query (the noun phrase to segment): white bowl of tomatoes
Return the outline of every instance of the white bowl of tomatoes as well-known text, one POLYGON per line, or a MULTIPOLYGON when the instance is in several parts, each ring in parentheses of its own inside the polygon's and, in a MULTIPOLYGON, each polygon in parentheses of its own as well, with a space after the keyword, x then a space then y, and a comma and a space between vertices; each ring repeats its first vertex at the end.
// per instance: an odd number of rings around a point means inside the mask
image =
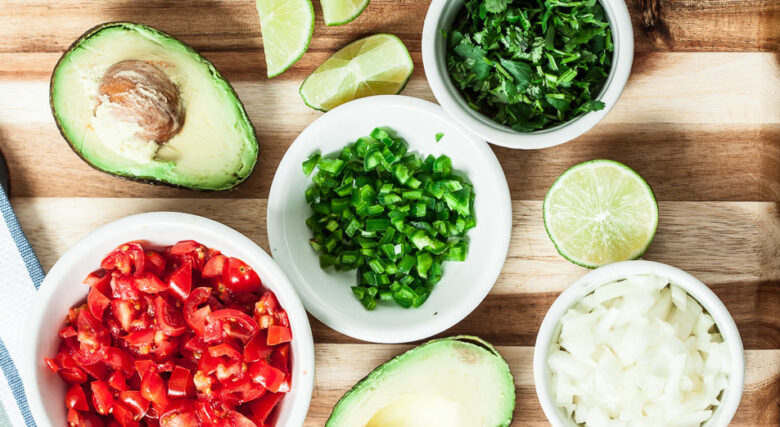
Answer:
POLYGON ((43 281, 26 324, 25 386, 31 409, 38 425, 141 426, 190 426, 207 425, 256 426, 301 426, 306 416, 313 388, 314 348, 307 314, 286 275, 260 247, 238 232, 218 222, 185 213, 159 212, 130 216, 105 225, 82 239, 59 259, 43 281))

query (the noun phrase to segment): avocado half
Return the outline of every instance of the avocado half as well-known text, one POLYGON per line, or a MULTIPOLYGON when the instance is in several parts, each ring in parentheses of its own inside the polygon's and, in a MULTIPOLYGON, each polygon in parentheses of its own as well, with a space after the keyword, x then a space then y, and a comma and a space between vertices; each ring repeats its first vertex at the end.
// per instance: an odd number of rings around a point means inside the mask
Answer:
POLYGON ((488 343, 476 337, 465 335, 431 341, 398 356, 377 368, 357 384, 339 400, 326 423, 326 427, 505 427, 511 425, 515 404, 515 384, 508 365, 498 352, 488 343))
POLYGON ((53 72, 50 89, 50 102, 53 114, 61 133, 73 150, 92 167, 110 174, 143 182, 210 191, 230 189, 248 178, 256 165, 259 148, 254 128, 240 100, 232 87, 210 62, 188 45, 165 33, 146 25, 129 22, 111 22, 94 27, 73 43, 60 59, 53 72), (178 132, 164 143, 147 159, 138 160, 138 156, 127 156, 125 152, 136 150, 136 146, 128 144, 119 149, 108 144, 118 144, 117 140, 96 131, 95 120, 99 97, 98 88, 105 72, 114 64, 136 60, 153 64, 162 71, 176 87, 183 111, 183 124, 178 132))

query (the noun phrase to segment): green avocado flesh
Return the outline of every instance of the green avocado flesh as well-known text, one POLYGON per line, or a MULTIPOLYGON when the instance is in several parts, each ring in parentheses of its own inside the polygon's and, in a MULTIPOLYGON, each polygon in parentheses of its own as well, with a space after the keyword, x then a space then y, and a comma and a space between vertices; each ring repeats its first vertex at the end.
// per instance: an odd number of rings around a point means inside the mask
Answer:
POLYGON ((452 337, 428 342, 397 357, 377 368, 342 397, 335 407, 325 427, 494 427, 510 425, 515 405, 515 390, 514 381, 508 366, 498 352, 485 342, 475 337, 452 337))
POLYGON ((95 28, 77 40, 63 56, 54 71, 51 84, 51 106, 60 131, 76 153, 92 166, 107 173, 133 179, 199 190, 223 190, 231 188, 245 180, 251 173, 257 161, 258 145, 253 126, 234 90, 209 61, 180 41, 153 28, 140 24, 121 22, 106 24, 95 28), (100 81, 107 69, 116 63, 129 60, 145 61, 159 68, 177 88, 184 120, 180 131, 167 141, 141 151, 148 154, 139 160, 139 147, 134 138, 118 150, 119 138, 105 137, 106 133, 98 134, 96 124, 100 81))

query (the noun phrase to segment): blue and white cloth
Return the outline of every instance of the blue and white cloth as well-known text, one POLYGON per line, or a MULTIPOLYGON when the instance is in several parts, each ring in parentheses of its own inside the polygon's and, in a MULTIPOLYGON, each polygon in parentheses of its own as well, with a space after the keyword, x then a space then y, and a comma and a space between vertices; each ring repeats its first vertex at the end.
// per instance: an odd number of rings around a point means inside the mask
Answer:
POLYGON ((0 427, 21 426, 36 426, 26 398, 23 377, 19 369, 24 341, 31 338, 24 336, 24 323, 37 291, 44 277, 44 272, 21 228, 4 191, 0 188, 0 209, 3 219, 0 229, 0 383, 0 427))

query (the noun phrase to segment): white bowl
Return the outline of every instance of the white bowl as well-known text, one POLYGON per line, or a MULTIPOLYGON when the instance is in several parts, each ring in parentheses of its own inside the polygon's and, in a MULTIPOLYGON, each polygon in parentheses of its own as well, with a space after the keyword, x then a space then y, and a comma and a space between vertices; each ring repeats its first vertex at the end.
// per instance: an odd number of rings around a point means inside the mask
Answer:
POLYGON ((289 148, 275 174, 269 196, 267 228, 272 255, 291 279, 308 311, 323 323, 340 332, 361 340, 385 343, 398 343, 424 339, 447 329, 466 317, 488 294, 500 272, 507 254, 511 231, 511 203, 507 183, 501 167, 489 146, 477 137, 455 125, 439 106, 419 99, 401 96, 375 96, 350 102, 328 112, 305 129, 289 148), (448 262, 443 265, 444 275, 426 302, 419 308, 405 309, 393 304, 379 304, 374 311, 367 311, 349 289, 356 283, 356 271, 346 272, 320 269, 318 256, 308 244, 311 234, 304 221, 312 212, 303 195, 311 180, 302 173, 301 164, 317 149, 324 155, 340 151, 343 146, 369 134, 376 127, 389 126, 408 142, 410 151, 436 155, 446 154, 451 157, 454 168, 465 175, 474 186, 476 195, 475 206, 477 226, 468 232, 469 254, 466 262, 448 262), (440 132, 445 135, 440 142, 436 142, 435 135, 440 132))
POLYGON ((726 427, 733 417, 740 402, 744 381, 745 362, 742 341, 734 321, 724 305, 706 285, 691 275, 675 267, 651 261, 624 261, 604 266, 586 274, 566 289, 555 301, 543 319, 536 341, 533 359, 534 379, 537 395, 546 416, 554 427, 572 427, 577 426, 562 409, 557 407, 551 393, 550 379, 551 375, 547 361, 552 344, 560 334, 559 321, 566 311, 601 285, 635 275, 652 274, 669 279, 674 284, 683 289, 701 305, 713 318, 729 350, 731 365, 727 386, 722 397, 722 402, 715 410, 711 418, 704 426, 713 427, 726 427))
POLYGON ((422 53, 425 72, 433 94, 444 109, 460 123, 484 139, 494 144, 517 149, 538 149, 558 145, 573 139, 585 133, 603 119, 616 103, 629 77, 633 59, 633 32, 631 20, 625 2, 621 0, 600 0, 611 25, 614 46, 612 68, 602 90, 596 98, 606 104, 604 109, 582 115, 570 121, 551 128, 527 133, 518 132, 506 126, 497 123, 470 108, 449 77, 446 64, 446 44, 441 30, 450 28, 454 19, 464 4, 464 0, 432 0, 424 24, 422 42, 422 53))
POLYGON ((36 301, 26 323, 25 356, 22 363, 28 400, 37 425, 66 426, 66 411, 64 403, 65 383, 43 363, 43 359, 56 355, 59 339, 57 332, 63 325, 64 316, 69 308, 85 299, 88 289, 82 282, 88 273, 98 268, 102 258, 114 248, 127 241, 144 240, 156 245, 171 245, 178 241, 191 239, 243 260, 255 269, 266 287, 275 293, 281 305, 288 313, 294 338, 291 343, 292 373, 291 392, 281 401, 277 426, 301 426, 306 416, 313 388, 314 366, 314 349, 311 331, 306 313, 292 286, 280 268, 260 247, 240 233, 222 224, 199 216, 170 212, 155 212, 130 216, 105 225, 86 236, 63 255, 48 273, 36 295, 36 301))

